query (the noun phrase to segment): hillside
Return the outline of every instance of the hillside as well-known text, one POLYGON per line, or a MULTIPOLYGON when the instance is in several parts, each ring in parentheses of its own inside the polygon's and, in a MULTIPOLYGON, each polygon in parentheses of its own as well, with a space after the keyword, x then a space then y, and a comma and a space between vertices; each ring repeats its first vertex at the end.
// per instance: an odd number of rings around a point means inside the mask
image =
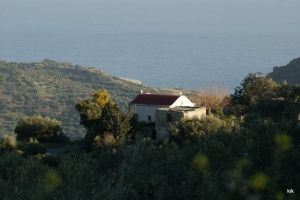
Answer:
POLYGON ((285 80, 290 84, 295 84, 300 83, 300 57, 298 58, 293 60, 286 65, 280 67, 276 66, 273 68, 273 72, 272 72, 268 74, 275 82, 280 83, 285 80))
MULTIPOLYGON (((79 117, 74 107, 76 103, 85 99, 91 99, 93 92, 99 90, 106 89, 111 96, 111 100, 118 104, 121 109, 127 109, 130 101, 142 90, 145 92, 157 93, 157 89, 143 85, 124 80, 110 75, 101 70, 90 67, 88 68, 68 63, 63 63, 47 59, 41 62, 22 63, 10 62, 0 60, 0 122, 2 126, 0 126, 0 135, 4 134, 8 134, 12 135, 15 127, 18 120, 25 116, 30 116, 37 114, 54 118, 62 122, 62 126, 66 134, 71 138, 84 137, 85 131, 79 123, 79 117)), ((181 89, 159 89, 159 93, 177 93, 182 92, 186 94, 190 91, 181 89)))

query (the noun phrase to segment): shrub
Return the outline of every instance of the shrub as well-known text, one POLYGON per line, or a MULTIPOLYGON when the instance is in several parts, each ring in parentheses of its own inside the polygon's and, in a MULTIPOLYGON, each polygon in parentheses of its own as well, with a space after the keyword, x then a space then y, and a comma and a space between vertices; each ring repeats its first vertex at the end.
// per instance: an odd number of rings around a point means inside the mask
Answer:
POLYGON ((180 120, 181 121, 175 123, 175 125, 171 127, 171 141, 173 141, 179 144, 187 143, 192 141, 193 138, 198 136, 203 135, 210 133, 216 133, 222 126, 223 128, 223 121, 211 115, 208 116, 200 118, 192 117, 194 118, 184 118, 180 120))
POLYGON ((33 157, 28 157, 26 158, 22 156, 15 152, 6 152, 0 156, 0 195, 1 199, 45 199, 45 197, 41 194, 42 188, 40 183, 43 176, 48 168, 46 165, 41 165, 41 163, 33 157))
POLYGON ((112 133, 108 132, 106 132, 102 135, 104 136, 97 135, 94 139, 93 148, 96 149, 102 146, 107 147, 114 147, 118 145, 117 141, 112 133))
POLYGON ((16 149, 17 146, 15 137, 14 136, 4 135, 1 142, 1 148, 7 150, 11 150, 16 149))
POLYGON ((68 143, 70 140, 68 136, 67 136, 62 132, 60 133, 59 133, 55 135, 53 135, 50 139, 49 137, 49 142, 58 143, 68 143))
POLYGON ((19 120, 15 129, 15 133, 17 134, 17 140, 22 141, 28 141, 31 139, 29 138, 34 138, 41 142, 41 141, 45 142, 60 141, 59 137, 60 138, 65 138, 60 125, 60 122, 54 119, 49 119, 51 118, 47 117, 44 118, 39 115, 35 115, 31 117, 27 116, 20 120, 19 120))
POLYGON ((60 163, 59 162, 58 158, 56 156, 46 155, 44 158, 43 156, 42 163, 48 165, 49 167, 56 168, 58 167, 60 163))
POLYGON ((45 154, 47 152, 46 148, 40 145, 41 144, 33 143, 29 143, 27 149, 26 155, 30 155, 45 154))

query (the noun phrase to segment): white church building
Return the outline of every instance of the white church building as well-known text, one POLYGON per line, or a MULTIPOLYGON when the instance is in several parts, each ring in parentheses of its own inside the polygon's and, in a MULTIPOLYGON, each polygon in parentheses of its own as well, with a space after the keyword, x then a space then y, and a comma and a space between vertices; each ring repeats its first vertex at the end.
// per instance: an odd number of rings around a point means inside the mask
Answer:
POLYGON ((186 96, 182 95, 173 95, 151 94, 139 94, 134 100, 129 103, 129 109, 134 111, 138 114, 139 118, 139 121, 152 122, 156 121, 155 116, 155 111, 160 109, 161 108, 173 108, 177 106, 181 106, 194 107, 194 103, 191 102, 186 96))

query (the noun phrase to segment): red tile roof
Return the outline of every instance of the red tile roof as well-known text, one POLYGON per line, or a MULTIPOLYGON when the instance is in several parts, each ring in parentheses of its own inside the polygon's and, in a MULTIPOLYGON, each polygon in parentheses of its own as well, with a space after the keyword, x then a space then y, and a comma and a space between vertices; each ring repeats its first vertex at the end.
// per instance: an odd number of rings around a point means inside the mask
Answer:
POLYGON ((157 105, 169 106, 173 104, 180 96, 178 95, 169 95, 151 94, 140 94, 130 103, 132 104, 157 105))

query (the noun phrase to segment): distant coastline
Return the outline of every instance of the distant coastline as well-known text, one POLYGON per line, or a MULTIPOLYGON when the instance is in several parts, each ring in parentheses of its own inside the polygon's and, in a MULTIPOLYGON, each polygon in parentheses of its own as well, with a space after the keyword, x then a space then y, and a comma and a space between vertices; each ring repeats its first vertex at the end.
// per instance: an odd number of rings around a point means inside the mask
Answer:
POLYGON ((120 79, 132 82, 138 84, 142 84, 142 82, 138 80, 132 79, 127 78, 119 77, 120 79))
POLYGON ((286 81, 290 84, 299 84, 300 82, 300 57, 295 59, 294 59, 287 64, 288 65, 280 66, 281 67, 276 66, 273 68, 273 72, 272 72, 268 74, 275 82, 280 83, 284 81, 286 81))

